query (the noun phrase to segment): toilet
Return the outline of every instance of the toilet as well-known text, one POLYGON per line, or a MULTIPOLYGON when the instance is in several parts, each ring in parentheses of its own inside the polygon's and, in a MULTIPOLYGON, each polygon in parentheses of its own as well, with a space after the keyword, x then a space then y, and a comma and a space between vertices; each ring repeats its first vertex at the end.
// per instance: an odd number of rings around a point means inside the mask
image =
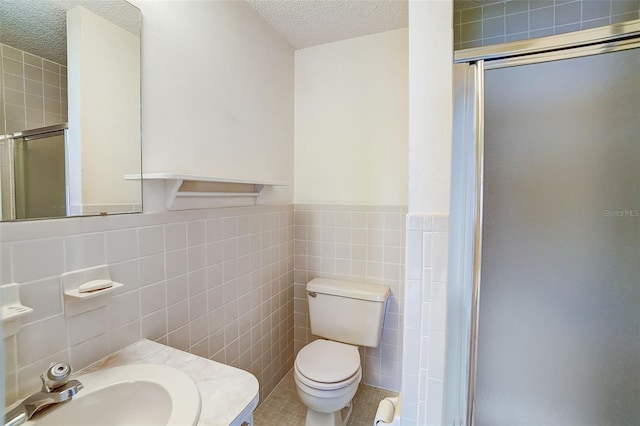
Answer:
POLYGON ((307 408, 306 426, 345 426, 353 409, 352 401, 362 377, 362 371, 358 346, 377 347, 380 342, 386 304, 390 291, 387 286, 321 278, 313 278, 306 286, 311 329, 312 334, 321 338, 308 344, 300 350, 296 357, 294 365, 294 377, 299 397, 307 408))

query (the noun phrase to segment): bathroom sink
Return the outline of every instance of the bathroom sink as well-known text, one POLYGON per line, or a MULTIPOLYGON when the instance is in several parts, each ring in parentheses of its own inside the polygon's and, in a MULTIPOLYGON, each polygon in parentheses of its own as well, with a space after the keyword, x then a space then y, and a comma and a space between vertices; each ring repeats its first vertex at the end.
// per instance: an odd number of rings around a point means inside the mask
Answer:
POLYGON ((85 386, 72 400, 53 406, 34 416, 26 425, 104 426, 132 425, 140 426, 175 425, 196 425, 200 414, 201 400, 199 391, 193 380, 186 374, 174 368, 162 365, 140 364, 114 367, 74 377, 85 386))

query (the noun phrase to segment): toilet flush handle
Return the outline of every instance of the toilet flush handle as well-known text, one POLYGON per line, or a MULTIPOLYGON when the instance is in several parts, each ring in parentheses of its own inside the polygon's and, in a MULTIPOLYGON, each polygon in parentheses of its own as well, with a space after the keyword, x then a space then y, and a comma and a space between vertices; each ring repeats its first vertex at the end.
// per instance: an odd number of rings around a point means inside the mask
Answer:
POLYGON ((317 297, 317 293, 312 291, 309 291, 308 294, 311 297, 315 297, 313 298, 317 297))

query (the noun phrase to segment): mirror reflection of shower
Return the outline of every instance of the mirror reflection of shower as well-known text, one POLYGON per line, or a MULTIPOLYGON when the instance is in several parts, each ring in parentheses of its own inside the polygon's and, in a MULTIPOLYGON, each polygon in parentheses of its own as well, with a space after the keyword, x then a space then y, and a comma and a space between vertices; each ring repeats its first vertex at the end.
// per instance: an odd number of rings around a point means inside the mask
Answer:
POLYGON ((0 214, 0 220, 20 220, 40 218, 130 213, 142 211, 142 182, 123 179, 126 174, 139 174, 141 166, 140 123, 140 10, 124 0, 68 0, 0 1, 0 111, 1 191, 3 196, 0 214), (43 127, 69 123, 64 142, 45 143, 36 139, 19 139, 26 132, 51 133, 43 127), (61 165, 55 177, 53 170, 33 161, 41 156, 61 165), (42 195, 46 197, 40 204, 35 198, 42 195), (43 177, 35 179, 38 172, 43 172, 43 177), (48 150, 58 147, 55 155, 48 150), (56 189, 48 187, 57 181, 56 189), (66 158, 61 149, 66 146, 66 158))
POLYGON ((0 175, 0 190, 2 201, 0 207, 3 220, 63 217, 67 215, 69 210, 69 198, 67 142, 67 123, 51 126, 10 134, 0 141, 0 162, 2 169, 0 175))

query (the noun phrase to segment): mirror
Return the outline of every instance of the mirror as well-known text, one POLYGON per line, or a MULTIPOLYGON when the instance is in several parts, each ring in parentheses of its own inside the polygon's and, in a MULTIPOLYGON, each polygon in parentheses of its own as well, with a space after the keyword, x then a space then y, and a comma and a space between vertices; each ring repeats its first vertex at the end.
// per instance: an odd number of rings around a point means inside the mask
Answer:
POLYGON ((1 217, 2 221, 137 212, 142 212, 142 187, 140 180, 125 180, 125 174, 141 175, 140 106, 140 41, 141 13, 136 7, 123 0, 0 0, 0 173, 1 217))

